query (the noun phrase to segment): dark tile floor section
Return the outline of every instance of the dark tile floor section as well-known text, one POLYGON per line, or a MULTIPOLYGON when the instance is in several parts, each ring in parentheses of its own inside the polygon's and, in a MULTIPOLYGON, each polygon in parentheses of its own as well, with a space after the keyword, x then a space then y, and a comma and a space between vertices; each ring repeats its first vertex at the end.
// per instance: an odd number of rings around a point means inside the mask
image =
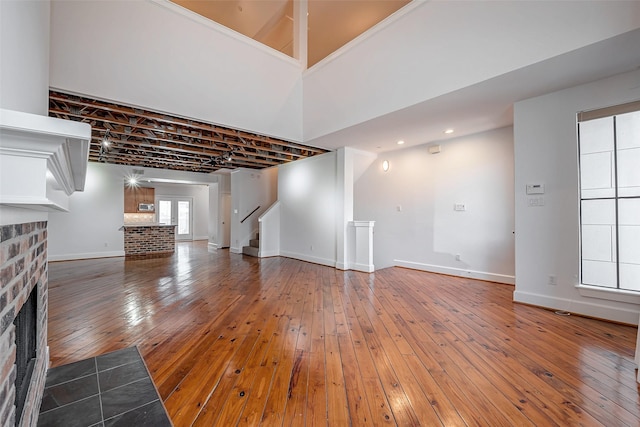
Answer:
POLYGON ((172 426, 145 365, 136 346, 48 370, 48 374, 37 427, 104 427, 108 426, 167 427, 172 426))

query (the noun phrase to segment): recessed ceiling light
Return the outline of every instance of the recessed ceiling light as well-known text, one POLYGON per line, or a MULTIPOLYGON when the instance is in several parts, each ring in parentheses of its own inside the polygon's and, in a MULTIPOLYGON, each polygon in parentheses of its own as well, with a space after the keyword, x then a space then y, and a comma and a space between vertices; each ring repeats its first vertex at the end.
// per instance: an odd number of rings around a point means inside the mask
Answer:
POLYGON ((104 136, 102 140, 102 146, 106 148, 107 148, 110 146, 109 135, 109 129, 107 129, 104 136))
POLYGON ((450 128, 443 131, 445 132, 443 133, 448 134, 452 134, 454 131, 455 130, 450 128))
POLYGON ((405 143, 405 141, 401 140, 400 140, 396 142, 398 143, 396 144, 401 145, 405 143))

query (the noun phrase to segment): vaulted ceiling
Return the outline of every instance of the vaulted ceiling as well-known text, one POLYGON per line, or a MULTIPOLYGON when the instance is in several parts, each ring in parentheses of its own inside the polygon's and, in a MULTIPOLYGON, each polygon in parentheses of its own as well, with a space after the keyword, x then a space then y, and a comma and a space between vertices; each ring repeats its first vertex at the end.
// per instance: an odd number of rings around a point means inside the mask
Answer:
MULTIPOLYGON (((241 167, 259 169, 273 166, 323 153, 327 150, 169 114, 58 91, 50 91, 49 116, 89 123, 92 127, 89 161, 126 165, 209 173, 241 167)), ((177 4, 288 55, 293 56, 294 0, 172 0, 177 4)), ((344 0, 340 1, 306 0, 308 5, 308 65, 311 66, 407 4, 411 0, 344 0)))
POLYGON ((252 133, 176 116, 60 92, 51 91, 49 99, 49 116, 88 123, 92 126, 92 137, 89 156, 90 161, 145 167, 209 173, 224 169, 246 168, 261 169, 320 154, 328 151, 252 133))
MULTIPOLYGON (((307 4, 307 47, 308 67, 312 66, 412 1, 410 0, 304 0, 307 4)), ((294 0, 171 0, 179 5, 290 56, 294 56, 293 48, 295 15, 294 10, 294 0)))
MULTIPOLYGON (((510 39, 503 47, 520 49, 525 44, 529 49, 521 49, 525 58, 520 60, 513 52, 503 57, 518 58, 502 68, 498 67, 483 79, 479 75, 457 79, 443 92, 436 84, 419 86, 426 91, 416 103, 406 104, 401 95, 409 90, 419 73, 408 74, 407 84, 389 84, 390 90, 376 96, 401 96, 396 110, 385 108, 326 129, 321 126, 319 131, 305 138, 290 137, 309 146, 235 129, 225 128, 212 123, 232 123, 212 116, 210 123, 124 105, 117 106, 83 97, 80 104, 70 95, 60 93, 51 99, 51 115, 90 122, 95 127, 90 160, 135 165, 207 172, 240 167, 261 168, 315 155, 328 150, 336 149, 348 143, 350 147, 378 153, 398 149, 397 141, 402 140, 406 142, 402 147, 435 142, 511 125, 513 121, 512 107, 515 102, 625 72, 638 67, 640 55, 640 28, 618 33, 611 31, 608 39, 596 34, 594 43, 586 43, 589 39, 547 52, 540 57, 536 52, 537 38, 510 39), (113 142, 109 148, 99 144, 105 136, 113 142), (442 134, 445 127, 455 128, 455 134, 442 134)), ((438 59, 440 68, 428 75, 440 78, 443 72, 471 73, 474 63, 454 51, 438 59)), ((66 68, 59 65, 54 68, 52 83, 73 93, 84 87, 72 80, 80 75, 66 72, 66 68)), ((415 13, 427 18, 437 11, 426 7, 439 2, 412 2, 396 16, 405 17, 415 13)), ((448 53, 449 45, 434 50, 437 40, 426 47, 428 39, 424 38, 425 50, 417 49, 424 58, 430 58, 427 53, 448 53)), ((336 120, 336 111, 350 113, 344 107, 315 115, 336 120)), ((57 49, 74 61, 83 51, 57 49)), ((591 2, 574 8, 585 16, 594 6, 591 2)), ((469 34, 463 32, 457 39, 459 49, 465 47, 469 34)), ((455 28, 458 33, 475 21, 460 20, 455 28)), ((544 9, 556 7, 556 2, 530 2, 544 9)), ((413 64, 415 69, 424 70, 430 59, 413 64)), ((236 7, 263 2, 255 0, 245 2, 233 1, 236 7)), ((437 34, 446 35, 450 24, 447 20, 437 34)), ((400 73, 388 75, 399 77, 412 67, 396 67, 404 70, 400 73)), ((66 28, 67 21, 60 19, 57 28, 66 28)), ((491 33, 502 43, 501 31, 491 33)), ((512 9, 504 16, 514 16, 519 9, 512 9)), ((73 47, 72 39, 57 36, 73 47)), ((480 20, 474 28, 480 31, 484 21, 480 20)), ((364 103, 353 102, 353 112, 364 103)), ((488 55, 485 64, 493 64, 493 57, 488 55)), ((403 59, 403 55, 388 55, 386 57, 403 59)), ((438 10, 444 13, 449 9, 436 5, 438 10)), ((335 1, 310 0, 326 3, 344 3, 335 1)), ((535 34, 534 25, 529 30, 530 37, 535 34)), ((171 107, 162 106, 161 111, 170 111, 171 107)), ((110 52, 110 43, 101 46, 110 52)), ((311 70, 306 76, 319 76, 311 70)), ((174 10, 182 9, 168 2, 174 10)), ((457 19, 458 14, 444 14, 457 19)), ((463 2, 468 6, 477 2, 463 2)), ((194 3, 212 3, 207 0, 194 3)), ((270 135, 282 135, 272 131, 270 135)), ((253 130, 250 125, 243 128, 253 130)))

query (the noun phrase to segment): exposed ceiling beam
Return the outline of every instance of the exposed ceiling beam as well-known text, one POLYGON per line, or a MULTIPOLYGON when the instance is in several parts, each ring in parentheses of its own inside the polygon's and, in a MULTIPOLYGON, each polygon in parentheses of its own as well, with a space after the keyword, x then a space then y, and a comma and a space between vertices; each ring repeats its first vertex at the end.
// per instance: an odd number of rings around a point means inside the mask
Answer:
POLYGON ((327 150, 194 120, 143 109, 61 92, 50 91, 49 116, 92 124, 92 133, 89 160, 93 161, 127 165, 210 173, 220 169, 234 169, 238 167, 261 169, 321 154, 327 150))

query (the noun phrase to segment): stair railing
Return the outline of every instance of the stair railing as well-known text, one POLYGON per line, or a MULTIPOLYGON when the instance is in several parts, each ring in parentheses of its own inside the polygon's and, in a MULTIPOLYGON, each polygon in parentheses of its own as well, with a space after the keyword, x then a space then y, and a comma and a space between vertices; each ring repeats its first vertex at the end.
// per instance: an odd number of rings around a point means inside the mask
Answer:
POLYGON ((261 206, 257 206, 256 208, 240 221, 241 224, 246 220, 253 214, 258 210, 259 210, 261 206))

